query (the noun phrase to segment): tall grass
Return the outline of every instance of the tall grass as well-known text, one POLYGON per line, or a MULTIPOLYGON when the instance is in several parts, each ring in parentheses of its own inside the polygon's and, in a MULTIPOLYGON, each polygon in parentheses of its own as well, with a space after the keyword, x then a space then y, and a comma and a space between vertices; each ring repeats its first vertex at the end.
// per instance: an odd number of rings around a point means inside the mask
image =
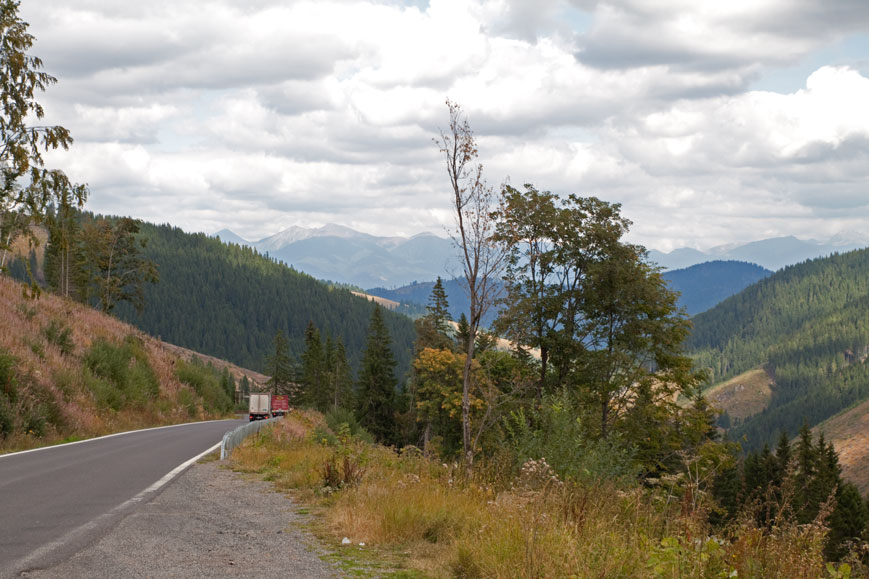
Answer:
POLYGON ((403 553, 405 565, 430 577, 534 577, 845 577, 852 571, 848 566, 825 566, 822 549, 826 529, 820 521, 804 526, 784 522, 771 531, 757 527, 750 516, 714 537, 702 499, 688 493, 681 497, 661 489, 649 489, 613 481, 581 482, 560 479, 545 460, 528 461, 519 469, 504 468, 496 459, 480 464, 470 476, 457 465, 432 462, 413 449, 401 453, 336 434, 340 442, 332 446, 313 433, 326 425, 317 413, 295 413, 235 450, 231 460, 235 469, 259 473, 317 509, 319 528, 327 542, 337 546, 344 537, 385 554, 403 553), (347 456, 365 469, 359 482, 335 489, 324 480, 323 465, 337 456, 347 456))

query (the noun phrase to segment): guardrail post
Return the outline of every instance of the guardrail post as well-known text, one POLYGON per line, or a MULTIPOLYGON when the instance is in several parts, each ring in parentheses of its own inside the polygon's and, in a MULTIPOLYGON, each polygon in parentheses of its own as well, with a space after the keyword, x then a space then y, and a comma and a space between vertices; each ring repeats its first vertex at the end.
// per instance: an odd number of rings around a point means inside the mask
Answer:
POLYGON ((281 419, 283 416, 269 419, 253 421, 225 433, 221 441, 220 458, 222 460, 228 457, 232 450, 239 445, 246 438, 252 434, 257 433, 266 425, 281 419))

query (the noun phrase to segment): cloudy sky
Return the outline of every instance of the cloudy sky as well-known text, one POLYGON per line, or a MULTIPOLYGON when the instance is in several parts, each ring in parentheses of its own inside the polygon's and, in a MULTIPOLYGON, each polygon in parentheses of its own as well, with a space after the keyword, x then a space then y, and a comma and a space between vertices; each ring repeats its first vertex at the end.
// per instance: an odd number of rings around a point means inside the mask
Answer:
POLYGON ((22 0, 21 13, 37 40, 33 50, 59 82, 41 97, 50 122, 69 127, 76 141, 71 152, 53 155, 50 162, 91 187, 90 209, 211 233, 226 227, 253 241, 292 225, 310 226, 337 223, 379 235, 443 234, 452 222, 444 167, 432 138, 447 122, 446 97, 461 104, 477 137, 489 184, 526 183, 561 194, 594 195, 623 205, 623 213, 634 221, 630 239, 654 249, 697 248, 784 235, 825 238, 845 231, 869 235, 869 3, 862 0, 380 0, 147 0, 22 0))

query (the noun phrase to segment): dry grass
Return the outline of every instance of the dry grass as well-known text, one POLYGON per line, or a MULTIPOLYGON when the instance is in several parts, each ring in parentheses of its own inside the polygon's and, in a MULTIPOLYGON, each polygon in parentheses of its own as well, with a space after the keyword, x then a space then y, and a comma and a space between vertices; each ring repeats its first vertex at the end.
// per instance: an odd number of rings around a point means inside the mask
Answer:
POLYGON ((162 343, 140 332, 133 327, 76 302, 46 293, 34 300, 24 296, 23 285, 5 277, 0 277, 0 301, 3 305, 0 320, 0 352, 14 356, 18 388, 14 411, 20 416, 37 408, 51 417, 44 432, 14 432, 5 438, 0 437, 0 452, 19 450, 74 439, 86 438, 130 429, 192 421, 211 417, 198 405, 183 404, 179 398, 190 400, 190 388, 178 381, 174 371, 176 356, 166 350, 162 343), (83 368, 83 357, 96 340, 105 340, 111 343, 122 343, 129 336, 135 336, 141 343, 159 383, 159 391, 156 397, 139 406, 112 411, 100 407, 83 368), (69 331, 67 352, 47 338, 46 329, 51 324, 69 331))
MULTIPOLYGON (((316 527, 326 543, 338 552, 350 553, 362 542, 367 550, 427 577, 538 577, 819 577, 825 574, 821 550, 825 529, 820 525, 782 525, 770 533, 755 527, 749 518, 716 538, 710 536, 704 509, 663 491, 602 485, 593 487, 561 482, 540 462, 513 480, 490 480, 485 476, 465 477, 457 466, 434 463, 413 452, 398 454, 392 450, 348 441, 334 448, 318 443, 312 431, 323 424, 314 412, 291 416, 236 449, 231 459, 235 469, 259 473, 309 506, 318 515, 316 527), (365 475, 359 483, 336 490, 324 487, 322 465, 336 455, 351 457, 365 467, 365 475), (345 536, 354 547, 340 547, 345 536)), ((505 472, 482 468, 477 472, 505 472)))
POLYGON ((773 382, 766 371, 762 368, 758 368, 739 375, 727 381, 713 386, 704 392, 705 397, 717 408, 728 413, 731 418, 742 419, 760 412, 767 407, 772 395, 771 387, 773 382))

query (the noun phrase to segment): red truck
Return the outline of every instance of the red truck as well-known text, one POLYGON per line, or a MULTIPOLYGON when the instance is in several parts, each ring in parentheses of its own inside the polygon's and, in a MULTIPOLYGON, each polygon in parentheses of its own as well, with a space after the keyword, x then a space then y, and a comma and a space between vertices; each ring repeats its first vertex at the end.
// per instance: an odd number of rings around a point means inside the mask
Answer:
POLYGON ((271 413, 272 417, 283 416, 290 412, 289 401, 289 395, 272 395, 271 400, 271 413))

